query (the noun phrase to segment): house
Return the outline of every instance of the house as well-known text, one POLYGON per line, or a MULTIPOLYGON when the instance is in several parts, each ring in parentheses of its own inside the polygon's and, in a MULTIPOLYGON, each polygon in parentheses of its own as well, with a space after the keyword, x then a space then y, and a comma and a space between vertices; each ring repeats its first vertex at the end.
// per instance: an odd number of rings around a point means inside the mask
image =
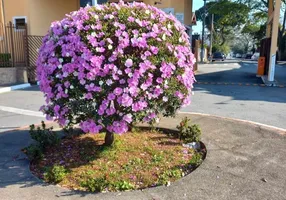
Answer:
MULTIPOLYGON (((50 26, 51 22, 62 19, 66 14, 76 10, 87 5, 93 6, 99 4, 103 4, 109 2, 119 2, 119 0, 0 0, 0 78, 1 76, 0 84, 16 82, 24 82, 28 80, 25 78, 17 79, 14 74, 19 74, 18 72, 21 66, 23 67, 23 71, 27 66, 28 76, 30 81, 35 79, 35 68, 37 57, 37 50, 41 45, 42 38, 47 32, 50 26), (19 68, 11 74, 8 73, 12 71, 11 67, 15 67, 16 66, 19 68), (3 76, 3 71, 5 71, 5 76, 3 76)), ((135 1, 144 3, 158 7, 167 13, 173 14, 180 22, 186 25, 188 31, 192 29, 188 28, 194 24, 194 16, 192 12, 192 0, 135 0, 135 1)), ((134 0, 124 0, 126 2, 134 2, 134 0)), ((24 72, 20 71, 20 77, 24 72)))
POLYGON ((11 21, 16 27, 16 29, 21 29, 27 22, 28 33, 31 35, 44 35, 47 31, 52 21, 57 20, 63 18, 65 14, 78 9, 81 3, 77 0, 1 0, 1 10, 0 8, 1 15, 0 20, 2 24, 6 24, 11 21))
MULTIPOLYGON (((64 17, 65 14, 75 10, 78 10, 80 6, 100 4, 108 2, 118 2, 118 0, 51 0, 0 0, 0 21, 2 24, 6 24, 10 21, 19 29, 27 23, 28 33, 31 35, 44 35, 47 31, 52 21, 59 20, 64 17)), ((155 6, 162 9, 167 13, 171 13, 177 17, 181 22, 187 25, 191 25, 193 20, 192 11, 192 0, 142 0, 141 2, 155 6)))

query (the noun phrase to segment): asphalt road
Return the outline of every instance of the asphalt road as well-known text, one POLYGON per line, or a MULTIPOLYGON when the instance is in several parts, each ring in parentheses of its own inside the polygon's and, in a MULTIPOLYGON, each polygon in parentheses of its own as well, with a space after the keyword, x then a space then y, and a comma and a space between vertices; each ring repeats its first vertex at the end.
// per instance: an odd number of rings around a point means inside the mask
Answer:
MULTIPOLYGON (((278 87, 263 87, 259 85, 262 84, 261 79, 256 77, 257 63, 255 62, 245 62, 230 61, 226 62, 216 62, 211 64, 199 65, 198 71, 196 74, 196 78, 199 84, 195 84, 195 94, 192 98, 192 104, 181 111, 189 111, 241 119, 253 121, 282 128, 286 128, 286 87, 282 88, 278 87)), ((286 66, 278 66, 278 70, 276 72, 280 84, 286 82, 286 66)))
MULTIPOLYGON (((237 62, 232 60, 225 62, 216 62, 211 64, 199 65, 199 69, 195 77, 200 84, 195 84, 195 94, 192 98, 192 104, 180 111, 196 112, 253 121, 286 129, 286 88, 263 87, 259 86, 262 83, 260 79, 255 76, 257 64, 252 62, 237 62)), ((42 94, 39 90, 37 85, 27 89, 0 94, 0 132, 27 125, 40 123, 44 118, 38 110, 40 106, 44 104, 44 99, 42 94)), ((286 71, 286 67, 281 66, 278 77, 280 82, 286 81, 286 73, 285 78, 282 72, 286 71)))

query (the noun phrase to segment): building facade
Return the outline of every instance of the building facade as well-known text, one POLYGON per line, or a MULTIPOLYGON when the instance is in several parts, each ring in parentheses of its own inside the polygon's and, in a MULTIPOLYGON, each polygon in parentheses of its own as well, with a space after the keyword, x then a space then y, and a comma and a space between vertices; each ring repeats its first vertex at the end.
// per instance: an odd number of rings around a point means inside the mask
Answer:
MULTIPOLYGON (((38 35, 40 36, 45 35, 52 21, 59 20, 63 18, 65 14, 79 9, 79 7, 83 7, 87 5, 91 6, 108 2, 118 2, 118 0, 0 0, 1 7, 0 8, 0 21, 2 24, 6 24, 11 21, 19 30, 26 24, 28 29, 28 34, 33 35, 38 35)), ((186 25, 191 25, 193 20, 192 11, 192 0, 144 0, 138 2, 143 2, 147 4, 152 5, 164 10, 165 12, 170 13, 177 17, 180 21, 186 25)), ((129 0, 125 0, 129 2, 134 2, 129 0)))

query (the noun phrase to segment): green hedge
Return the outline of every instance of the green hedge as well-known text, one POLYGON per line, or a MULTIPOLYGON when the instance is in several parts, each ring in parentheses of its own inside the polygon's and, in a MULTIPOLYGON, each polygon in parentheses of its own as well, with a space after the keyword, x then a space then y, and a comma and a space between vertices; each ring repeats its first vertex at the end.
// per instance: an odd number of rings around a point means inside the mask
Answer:
POLYGON ((11 64, 11 54, 9 53, 0 53, 0 67, 9 67, 13 66, 11 64))

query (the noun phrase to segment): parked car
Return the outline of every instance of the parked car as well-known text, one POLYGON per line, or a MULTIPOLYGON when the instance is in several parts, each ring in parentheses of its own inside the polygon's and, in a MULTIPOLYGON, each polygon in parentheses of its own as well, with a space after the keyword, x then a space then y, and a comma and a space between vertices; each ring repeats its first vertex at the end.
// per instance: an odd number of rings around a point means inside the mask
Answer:
POLYGON ((260 53, 256 52, 256 54, 255 52, 251 58, 253 60, 258 60, 260 56, 260 53))
POLYGON ((242 58, 242 55, 238 53, 236 54, 236 58, 242 58))
POLYGON ((212 62, 219 60, 220 62, 220 60, 223 61, 226 59, 225 55, 223 53, 219 52, 215 52, 212 57, 212 62))
POLYGON ((246 54, 245 60, 246 59, 251 59, 253 55, 251 54, 246 54))

